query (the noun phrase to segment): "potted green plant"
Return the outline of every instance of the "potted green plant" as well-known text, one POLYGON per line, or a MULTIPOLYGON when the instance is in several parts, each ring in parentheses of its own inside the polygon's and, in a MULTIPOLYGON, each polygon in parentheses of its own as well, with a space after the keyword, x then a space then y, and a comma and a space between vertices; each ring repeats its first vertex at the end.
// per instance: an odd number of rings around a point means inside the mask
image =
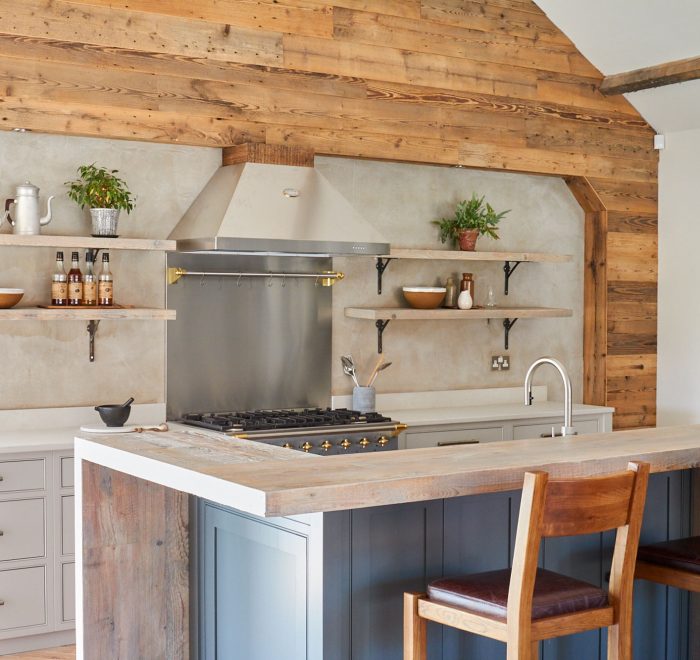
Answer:
POLYGON ((498 223, 510 210, 497 213, 489 203, 484 201, 485 197, 478 197, 474 192, 470 200, 464 200, 458 203, 453 217, 432 221, 439 229, 441 242, 445 243, 449 240, 459 246, 460 250, 469 251, 474 251, 477 238, 481 235, 487 235, 495 239, 499 238, 497 230, 498 223))
POLYGON ((117 225, 120 211, 125 210, 128 215, 134 208, 132 196, 125 181, 117 176, 119 170, 109 170, 94 164, 78 166, 79 179, 64 184, 69 187, 68 196, 82 208, 88 207, 92 218, 92 235, 103 237, 117 237, 117 225))

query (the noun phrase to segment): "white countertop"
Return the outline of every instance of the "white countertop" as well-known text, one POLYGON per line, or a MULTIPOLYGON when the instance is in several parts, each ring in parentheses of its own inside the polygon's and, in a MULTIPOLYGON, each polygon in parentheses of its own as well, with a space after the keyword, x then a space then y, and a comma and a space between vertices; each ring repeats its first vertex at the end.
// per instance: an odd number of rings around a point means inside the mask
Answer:
MULTIPOLYGON (((526 407, 523 403, 523 387, 394 393, 376 393, 376 408, 379 412, 411 427, 453 424, 466 424, 517 419, 533 419, 563 416, 563 402, 548 401, 548 391, 546 386, 533 386, 534 404, 526 407)), ((614 413, 615 408, 582 404, 573 404, 573 414, 575 418, 585 415, 609 414, 614 413)), ((348 395, 332 396, 332 408, 352 407, 352 397, 348 395)))
MULTIPOLYGON (((97 412, 92 407, 76 407, 74 408, 39 409, 8 410, 0 411, 0 454, 72 450, 74 446, 74 438, 82 425, 100 425, 101 421, 97 412)), ((129 422, 139 424, 159 424, 165 419, 165 404, 143 404, 133 406, 129 422)))
MULTIPOLYGON (((413 427, 453 424, 466 424, 517 419, 536 419, 563 416, 563 402, 546 401, 527 406, 521 403, 497 404, 474 406, 460 406, 414 409, 382 410, 381 412, 395 420, 413 427)), ((573 404, 573 411, 574 419, 586 415, 595 415, 603 413, 614 413, 614 408, 581 404, 573 404)))

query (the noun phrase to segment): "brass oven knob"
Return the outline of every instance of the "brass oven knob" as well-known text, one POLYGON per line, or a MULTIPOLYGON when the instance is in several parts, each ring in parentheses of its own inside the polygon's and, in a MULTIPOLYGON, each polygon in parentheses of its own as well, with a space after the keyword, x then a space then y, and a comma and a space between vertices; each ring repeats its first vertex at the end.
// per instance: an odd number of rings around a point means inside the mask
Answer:
POLYGON ((289 443, 285 443, 284 445, 283 443, 283 448, 288 449, 289 449, 293 448, 291 444, 289 443))
POLYGON ((377 444, 381 447, 383 447, 387 445, 390 441, 387 437, 383 436, 381 436, 377 442, 377 444))
POLYGON ((363 449, 367 447, 370 443, 370 441, 366 438, 362 438, 359 442, 359 444, 363 449))
POLYGON ((350 440, 346 438, 341 441, 340 445, 343 449, 347 450, 352 444, 350 440))
POLYGON ((310 442, 306 441, 301 447, 305 452, 309 452, 313 447, 313 446, 310 442))
POLYGON ((324 451, 328 451, 332 446, 332 443, 327 440, 325 440, 320 446, 324 451))

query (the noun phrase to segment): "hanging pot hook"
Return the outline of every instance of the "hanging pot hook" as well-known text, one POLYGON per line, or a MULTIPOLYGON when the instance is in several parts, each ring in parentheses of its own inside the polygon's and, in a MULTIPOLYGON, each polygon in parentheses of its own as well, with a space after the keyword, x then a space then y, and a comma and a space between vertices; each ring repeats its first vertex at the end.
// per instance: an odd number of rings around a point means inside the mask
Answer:
POLYGON ((270 273, 269 276, 268 287, 270 287, 270 289, 273 285, 273 280, 272 273, 270 273))
POLYGON ((283 289, 286 285, 286 274, 287 273, 283 274, 282 283, 281 285, 283 289))
POLYGON ((205 273, 203 272, 201 276, 200 282, 200 286, 204 287, 205 283, 205 273))
POLYGON ((240 287, 241 285, 241 283, 242 273, 239 273, 237 281, 237 287, 240 287))

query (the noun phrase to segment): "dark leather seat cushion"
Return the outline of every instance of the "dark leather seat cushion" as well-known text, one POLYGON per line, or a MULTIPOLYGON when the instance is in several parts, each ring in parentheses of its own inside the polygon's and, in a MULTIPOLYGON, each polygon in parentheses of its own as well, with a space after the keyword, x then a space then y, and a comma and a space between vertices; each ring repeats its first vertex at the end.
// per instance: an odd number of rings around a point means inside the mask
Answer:
POLYGON ((700 574, 700 536, 695 536, 639 547, 638 554, 638 559, 648 562, 700 574))
MULTIPOLYGON (((506 569, 454 578, 442 578, 432 582, 428 587, 429 599, 502 620, 506 619, 507 602, 510 576, 510 569, 506 569)), ((609 604, 607 594, 602 590, 594 585, 543 569, 538 569, 534 588, 532 620, 605 607, 609 604)))

